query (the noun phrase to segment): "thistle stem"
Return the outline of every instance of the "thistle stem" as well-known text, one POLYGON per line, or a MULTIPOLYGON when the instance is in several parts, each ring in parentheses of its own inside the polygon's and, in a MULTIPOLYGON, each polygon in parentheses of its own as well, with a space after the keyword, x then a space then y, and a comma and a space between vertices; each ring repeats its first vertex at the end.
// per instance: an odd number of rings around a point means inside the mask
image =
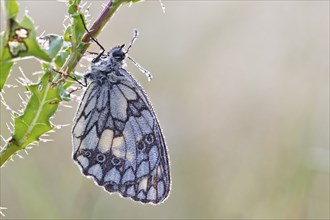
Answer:
POLYGON ((84 42, 83 46, 74 51, 70 56, 66 63, 63 65, 62 70, 67 74, 71 73, 75 68, 77 64, 90 45, 91 44, 90 40, 90 36, 93 36, 95 39, 97 36, 109 20, 112 17, 122 4, 130 2, 132 0, 109 0, 109 1, 101 13, 95 21, 90 28, 89 33, 85 33, 83 37, 82 38, 82 42, 84 42))

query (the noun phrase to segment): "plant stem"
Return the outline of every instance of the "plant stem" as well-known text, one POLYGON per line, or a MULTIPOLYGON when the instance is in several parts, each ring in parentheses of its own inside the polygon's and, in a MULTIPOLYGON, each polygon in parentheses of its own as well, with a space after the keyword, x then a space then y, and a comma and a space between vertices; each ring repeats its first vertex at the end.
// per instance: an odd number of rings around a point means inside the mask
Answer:
POLYGON ((68 74, 72 72, 83 55, 84 54, 91 43, 90 40, 90 35, 94 37, 98 35, 105 25, 109 20, 112 17, 122 4, 130 2, 132 0, 110 0, 107 4, 104 8, 104 9, 96 20, 92 25, 89 31, 90 33, 91 34, 85 33, 82 39, 82 42, 84 42, 84 45, 76 50, 72 52, 66 63, 63 65, 62 69, 64 73, 68 74))
MULTIPOLYGON (((86 51, 90 44, 90 35, 96 37, 103 28, 108 21, 112 17, 122 4, 127 3, 132 1, 130 0, 110 0, 102 12, 96 20, 91 27, 90 34, 86 33, 84 35, 82 38, 83 43, 81 47, 73 48, 72 52, 62 68, 65 74, 71 73, 75 68, 81 58, 86 51)), ((0 167, 18 151, 24 149, 27 144, 26 141, 29 137, 30 133, 35 125, 36 121, 37 120, 33 120, 31 127, 29 127, 27 131, 21 140, 16 140, 12 137, 5 145, 0 152, 0 167)), ((48 90, 51 85, 47 84, 47 90, 44 94, 44 98, 48 96, 48 90)), ((36 119, 38 119, 41 111, 37 111, 36 119)), ((43 104, 39 107, 42 108, 43 104)))
POLYGON ((13 155, 18 151, 21 150, 21 149, 17 142, 13 139, 9 140, 11 141, 8 141, 1 151, 0 156, 0 167, 13 155))
POLYGON ((52 84, 48 83, 45 89, 45 91, 39 105, 37 110, 31 123, 26 130, 23 136, 19 139, 15 139, 15 135, 13 135, 9 142, 8 141, 2 150, 1 149, 0 156, 0 167, 13 155, 18 151, 23 149, 29 144, 28 140, 30 136, 32 131, 35 127, 36 126, 42 110, 46 104, 46 99, 49 90, 52 84))

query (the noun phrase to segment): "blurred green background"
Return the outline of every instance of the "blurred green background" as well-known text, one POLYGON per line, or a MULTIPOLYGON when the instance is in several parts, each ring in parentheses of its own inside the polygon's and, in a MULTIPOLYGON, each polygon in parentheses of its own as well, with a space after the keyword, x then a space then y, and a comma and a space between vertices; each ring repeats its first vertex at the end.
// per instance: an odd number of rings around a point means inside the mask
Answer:
MULTIPOLYGON (((71 157, 71 124, 79 102, 75 101, 68 103, 72 108, 62 106, 52 121, 55 125, 70 124, 48 135, 52 142, 41 143, 26 152, 19 152, 23 159, 16 156, 1 169, 1 207, 6 207, 4 219, 77 218, 170 218, 263 219, 277 218, 286 219, 329 219, 329 211, 329 1, 163 1, 166 7, 165 15, 158 1, 146 1, 121 8, 97 39, 107 49, 131 40, 133 28, 138 28, 140 36, 129 55, 153 73, 154 79, 151 83, 128 61, 128 68, 143 86, 151 100, 158 116, 167 142, 170 156, 172 176, 172 190, 169 198, 159 206, 143 205, 120 197, 116 194, 110 195, 95 185, 92 180, 83 177, 71 157)), ((20 1, 20 15, 26 10, 39 27, 38 32, 62 34, 66 3, 55 1, 27 1, 20 1)), ((38 77, 31 74, 41 68, 37 61, 30 59, 18 62, 9 79, 9 84, 18 84, 15 79, 21 76, 18 66, 22 67, 24 73, 34 82, 38 77)), ((22 104, 17 92, 24 96, 24 89, 20 87, 5 89, 4 99, 15 110, 22 104)), ((7 139, 10 134, 5 124, 11 122, 10 114, 1 103, 1 134, 7 139)), ((92 3, 89 12, 94 20, 100 12, 105 1, 87 1, 92 3)), ((99 48, 94 45, 90 50, 98 52, 99 48)), ((87 68, 83 66, 78 69, 82 72, 87 68)))

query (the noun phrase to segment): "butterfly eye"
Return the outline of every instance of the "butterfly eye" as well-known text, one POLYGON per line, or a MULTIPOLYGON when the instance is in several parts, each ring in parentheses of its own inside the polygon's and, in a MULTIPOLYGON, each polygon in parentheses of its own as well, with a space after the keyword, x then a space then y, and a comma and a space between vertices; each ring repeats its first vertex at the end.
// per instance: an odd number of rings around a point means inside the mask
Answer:
POLYGON ((96 156, 96 158, 97 162, 102 163, 104 162, 106 158, 104 154, 100 153, 96 156))
POLYGON ((118 50, 113 51, 112 55, 115 59, 122 60, 125 58, 125 54, 122 50, 118 49, 118 50))
POLYGON ((152 144, 154 142, 154 138, 153 134, 148 134, 145 139, 146 143, 148 144, 152 144))

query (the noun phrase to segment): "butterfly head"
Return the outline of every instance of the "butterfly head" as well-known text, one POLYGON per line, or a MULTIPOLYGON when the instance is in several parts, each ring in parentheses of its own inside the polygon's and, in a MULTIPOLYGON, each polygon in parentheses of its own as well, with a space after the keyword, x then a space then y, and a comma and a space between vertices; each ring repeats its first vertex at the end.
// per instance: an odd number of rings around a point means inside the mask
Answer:
POLYGON ((111 49, 108 53, 108 58, 111 63, 119 63, 121 64, 126 57, 126 54, 123 49, 125 45, 124 43, 123 45, 119 46, 117 46, 111 49))

